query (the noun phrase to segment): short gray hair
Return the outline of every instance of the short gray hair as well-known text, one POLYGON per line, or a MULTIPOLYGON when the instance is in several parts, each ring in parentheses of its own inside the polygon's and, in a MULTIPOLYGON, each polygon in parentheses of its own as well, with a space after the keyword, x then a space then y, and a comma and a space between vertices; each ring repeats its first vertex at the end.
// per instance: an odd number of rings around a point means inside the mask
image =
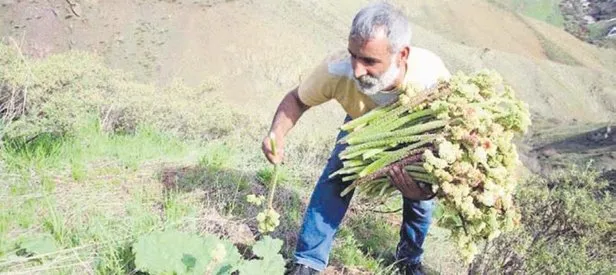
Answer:
POLYGON ((390 52, 395 53, 405 47, 410 45, 411 35, 411 31, 407 17, 401 11, 390 4, 383 2, 370 5, 360 10, 353 20, 349 38, 358 39, 361 43, 374 38, 379 31, 384 31, 389 41, 390 48, 390 52))

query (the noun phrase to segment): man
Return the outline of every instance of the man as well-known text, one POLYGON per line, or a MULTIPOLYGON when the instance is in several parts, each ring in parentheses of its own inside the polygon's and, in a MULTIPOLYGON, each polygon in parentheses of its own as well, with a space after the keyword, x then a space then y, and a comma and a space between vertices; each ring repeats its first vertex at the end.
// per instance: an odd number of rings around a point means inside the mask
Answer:
MULTIPOLYGON (((411 33, 408 20, 400 11, 385 3, 377 3, 364 8, 354 17, 348 41, 348 54, 329 58, 313 72, 311 76, 284 97, 275 114, 270 131, 263 141, 263 152, 271 163, 281 163, 283 156, 284 138, 305 111, 311 107, 333 99, 337 100, 348 114, 347 119, 358 117, 379 105, 395 99, 398 93, 396 89, 404 85, 412 85, 425 88, 435 85, 440 78, 449 78, 450 74, 439 57, 426 50, 410 46, 411 33), (269 137, 270 133, 276 137, 278 154, 274 156, 270 147, 269 137)), ((330 174, 342 167, 342 163, 338 155, 346 146, 337 143, 314 190, 307 208, 299 235, 295 255, 295 265, 290 274, 316 274, 326 268, 334 236, 351 200, 352 193, 340 198, 339 193, 351 182, 342 182, 341 177, 327 178, 330 174)), ((423 274, 421 266, 422 245, 430 224, 433 206, 433 200, 426 200, 430 195, 416 185, 402 168, 396 167, 389 175, 392 184, 400 190, 403 196, 403 221, 400 232, 400 240, 396 252, 396 258, 401 264, 405 274, 423 274)), ((341 131, 337 139, 342 138, 346 133, 341 131)))

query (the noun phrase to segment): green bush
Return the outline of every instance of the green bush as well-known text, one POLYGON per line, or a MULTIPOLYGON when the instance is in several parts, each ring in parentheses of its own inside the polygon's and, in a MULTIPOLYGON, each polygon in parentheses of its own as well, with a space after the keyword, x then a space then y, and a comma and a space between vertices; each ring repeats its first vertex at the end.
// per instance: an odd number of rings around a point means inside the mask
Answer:
POLYGON ((616 270, 613 264, 616 254, 616 246, 614 242, 616 202, 609 190, 609 183, 599 178, 599 173, 588 168, 582 169, 573 167, 544 177, 535 177, 522 186, 517 196, 517 202, 522 212, 522 225, 519 230, 502 236, 490 243, 486 244, 482 253, 470 268, 471 273, 489 274, 494 273, 519 274, 614 274, 616 270))

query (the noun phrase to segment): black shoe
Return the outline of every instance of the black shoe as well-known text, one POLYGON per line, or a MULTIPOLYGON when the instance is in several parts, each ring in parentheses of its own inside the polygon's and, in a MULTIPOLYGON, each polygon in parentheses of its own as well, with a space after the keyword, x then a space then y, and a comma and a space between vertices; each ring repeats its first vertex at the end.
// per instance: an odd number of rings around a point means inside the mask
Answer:
POLYGON ((411 264, 402 263, 399 267, 400 273, 400 274, 407 275, 423 275, 427 274, 424 270, 424 269, 421 263, 411 264))
POLYGON ((319 274, 319 271, 312 268, 308 266, 300 264, 296 264, 286 273, 284 274, 289 275, 315 275, 319 274))

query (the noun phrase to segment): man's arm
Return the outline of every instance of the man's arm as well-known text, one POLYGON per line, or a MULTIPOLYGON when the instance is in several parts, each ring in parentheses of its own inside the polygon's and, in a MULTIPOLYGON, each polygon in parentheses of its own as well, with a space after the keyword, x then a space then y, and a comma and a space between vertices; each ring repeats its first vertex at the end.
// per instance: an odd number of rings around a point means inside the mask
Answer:
POLYGON ((284 145, 285 137, 287 134, 294 126, 304 112, 310 108, 301 101, 298 94, 298 88, 295 88, 285 96, 279 105, 274 116, 270 130, 264 139, 262 145, 263 152, 268 160, 272 163, 276 164, 282 162, 284 155, 284 145), (276 157, 272 153, 272 149, 270 143, 270 134, 274 134, 276 141, 276 157))

